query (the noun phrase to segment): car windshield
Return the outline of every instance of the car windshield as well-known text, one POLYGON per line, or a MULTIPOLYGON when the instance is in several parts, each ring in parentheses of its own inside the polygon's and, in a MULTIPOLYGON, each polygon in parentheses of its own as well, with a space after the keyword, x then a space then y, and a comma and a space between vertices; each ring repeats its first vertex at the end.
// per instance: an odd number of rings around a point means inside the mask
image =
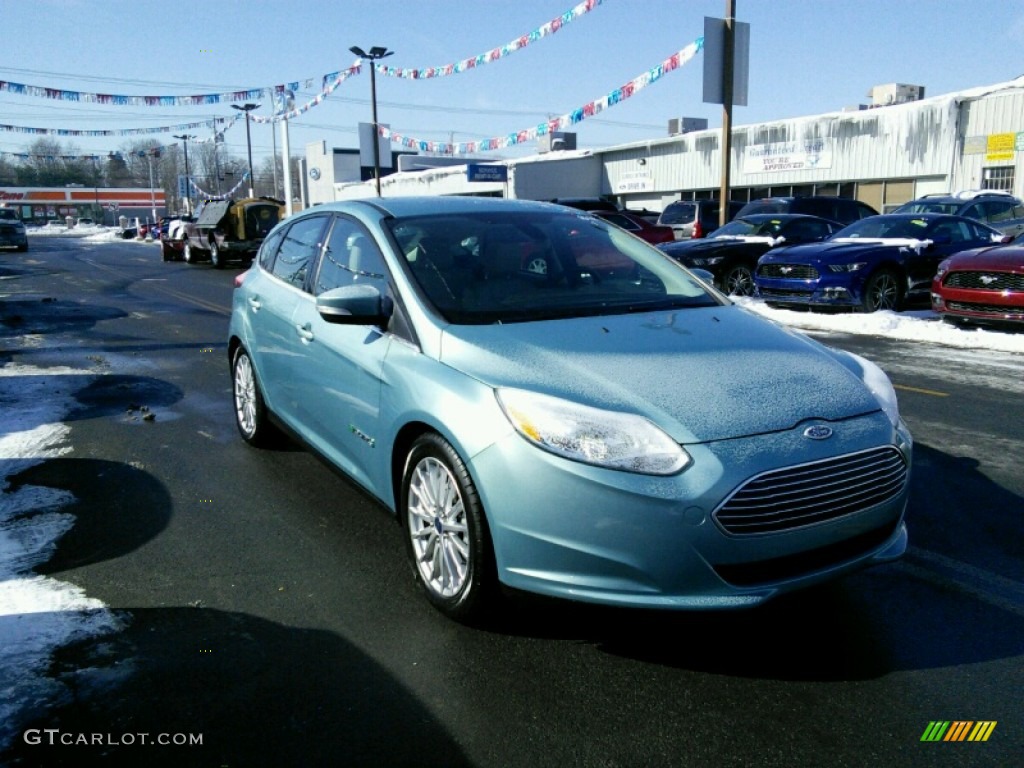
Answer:
POLYGON ((776 236, 782 226, 783 222, 777 219, 750 220, 745 219, 736 219, 713 232, 713 237, 729 237, 776 236))
POLYGON ((855 238, 899 238, 918 239, 925 238, 930 228, 930 223, 927 219, 901 216, 878 216, 866 218, 847 226, 834 234, 832 239, 855 238))
POLYGON ((503 212, 439 215, 392 219, 389 224, 399 251, 427 299, 447 321, 458 324, 498 323, 676 309, 720 304, 676 262, 657 249, 591 215, 575 212, 503 212))
POLYGON ((696 215, 696 204, 671 204, 664 210, 659 218, 659 223, 665 225, 682 224, 692 222, 696 215))
POLYGON ((0 209, 0 219, 17 220, 18 218, 17 214, 14 210, 10 209, 0 209))

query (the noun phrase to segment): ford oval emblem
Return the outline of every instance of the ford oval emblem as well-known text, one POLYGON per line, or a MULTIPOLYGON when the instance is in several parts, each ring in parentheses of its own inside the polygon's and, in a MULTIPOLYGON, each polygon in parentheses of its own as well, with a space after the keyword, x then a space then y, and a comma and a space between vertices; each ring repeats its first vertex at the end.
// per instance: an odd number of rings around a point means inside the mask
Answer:
POLYGON ((822 425, 815 425, 804 430, 803 435, 809 439, 818 440, 822 440, 830 438, 834 432, 830 427, 822 425))

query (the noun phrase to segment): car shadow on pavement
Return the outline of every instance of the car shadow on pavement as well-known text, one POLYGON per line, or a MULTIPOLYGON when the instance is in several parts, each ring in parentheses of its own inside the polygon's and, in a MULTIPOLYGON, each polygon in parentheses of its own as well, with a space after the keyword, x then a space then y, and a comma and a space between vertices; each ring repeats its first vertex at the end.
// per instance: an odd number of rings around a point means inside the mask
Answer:
POLYGON ((212 609, 183 607, 160 609, 128 609, 130 626, 119 634, 68 646, 56 653, 50 674, 68 687, 66 702, 20 728, 5 757, 11 765, 198 766, 470 766, 458 745, 424 705, 369 656, 339 636, 326 631, 285 626, 253 616, 212 609), (162 738, 171 745, 152 744, 162 738), (89 743, 99 733, 99 743, 89 743))
MULTIPOLYGON (((93 459, 55 458, 32 466, 9 478, 8 494, 30 486, 70 492, 74 499, 58 508, 60 513, 73 516, 75 522, 60 538, 55 550, 48 560, 35 566, 33 570, 41 575, 51 575, 124 556, 154 539, 166 528, 171 516, 172 505, 166 486, 149 472, 124 463, 93 459)), ((31 522, 32 512, 19 516, 19 521, 31 522)), ((0 474, 6 463, 0 460, 0 474)))

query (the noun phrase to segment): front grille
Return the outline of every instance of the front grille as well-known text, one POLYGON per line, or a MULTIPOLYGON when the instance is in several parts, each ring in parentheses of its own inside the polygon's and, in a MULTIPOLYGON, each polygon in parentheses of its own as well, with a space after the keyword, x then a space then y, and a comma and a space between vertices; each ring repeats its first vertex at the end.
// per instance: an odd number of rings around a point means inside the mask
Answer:
POLYGON ((761 297, 770 298, 786 298, 809 299, 813 296, 813 291, 809 290, 787 289, 779 289, 758 287, 758 292, 761 297))
POLYGON ((948 273, 943 283, 947 287, 1001 292, 1002 291, 1024 291, 1024 274, 1015 274, 1011 273, 978 271, 972 272, 962 271, 948 273))
POLYGON ((749 480, 730 496, 712 516, 727 533, 739 535, 776 533, 831 520, 868 509, 893 499, 901 493, 907 481, 908 469, 902 454, 891 446, 763 473, 749 480))
POLYGON ((1011 319, 1024 319, 1024 306, 1016 307, 975 303, 947 301, 945 304, 950 311, 984 314, 1011 319))
POLYGON ((819 279, 819 273, 817 269, 809 265, 793 264, 777 264, 772 263, 761 265, 758 269, 758 274, 763 277, 772 278, 795 279, 819 279))

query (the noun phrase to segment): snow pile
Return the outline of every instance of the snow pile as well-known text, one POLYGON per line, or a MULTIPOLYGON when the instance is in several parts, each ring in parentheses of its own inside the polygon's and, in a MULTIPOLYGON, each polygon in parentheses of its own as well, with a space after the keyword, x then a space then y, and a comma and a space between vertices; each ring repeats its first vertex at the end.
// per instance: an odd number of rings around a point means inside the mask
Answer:
POLYGON ((60 376, 84 373, 71 368, 39 368, 9 364, 0 368, 0 405, 4 414, 4 432, 0 434, 0 751, 16 736, 20 722, 43 711, 44 706, 62 693, 62 687, 46 675, 52 651, 81 637, 117 630, 119 620, 99 601, 88 597, 76 586, 31 572, 33 567, 49 559, 60 537, 74 524, 73 516, 59 511, 75 498, 65 491, 26 485, 11 491, 9 479, 33 465, 63 456, 72 450, 66 441, 71 428, 60 422, 73 407, 73 392, 59 385, 60 376))
POLYGON ((1017 332, 971 327, 959 327, 943 322, 938 314, 930 310, 905 311, 901 312, 881 311, 870 313, 846 312, 842 313, 808 312, 771 308, 759 299, 733 297, 737 304, 779 324, 813 332, 877 336, 895 340, 931 343, 965 349, 983 349, 1001 352, 1024 354, 1024 328, 1017 332))

